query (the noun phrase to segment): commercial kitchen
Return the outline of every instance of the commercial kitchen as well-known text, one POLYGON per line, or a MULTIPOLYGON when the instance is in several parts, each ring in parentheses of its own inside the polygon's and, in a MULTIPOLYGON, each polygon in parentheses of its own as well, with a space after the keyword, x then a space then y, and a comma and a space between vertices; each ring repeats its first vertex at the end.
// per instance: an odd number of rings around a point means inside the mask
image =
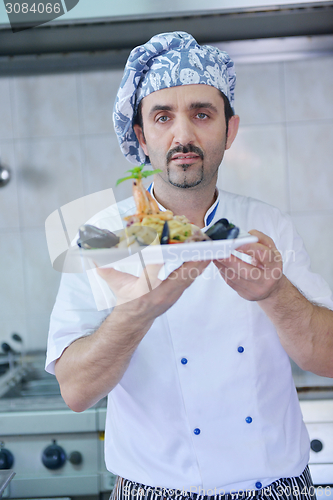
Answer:
MULTIPOLYGON (((242 120, 236 148, 227 152, 218 182, 218 187, 263 200, 290 214, 310 254, 313 270, 323 276, 333 290, 333 193, 333 1, 210 0, 204 5, 197 1, 128 1, 125 5, 105 0, 81 0, 71 9, 63 1, 64 15, 38 27, 12 32, 3 3, 0 8, 0 263, 2 288, 0 306, 0 470, 4 486, 3 499, 42 499, 104 500, 110 497, 115 478, 105 467, 103 454, 106 400, 81 413, 73 413, 62 400, 56 379, 44 371, 48 326, 61 275, 52 267, 45 237, 45 219, 64 204, 111 187, 117 202, 131 195, 131 185, 122 184, 116 188, 116 180, 129 168, 119 149, 112 122, 112 107, 130 48, 145 42, 156 33, 179 30, 189 32, 201 43, 213 44, 228 52, 235 62, 238 81, 236 89, 236 110, 242 120)), ((333 380, 303 371, 290 361, 303 415, 311 440, 310 467, 318 498, 333 498, 333 380)))

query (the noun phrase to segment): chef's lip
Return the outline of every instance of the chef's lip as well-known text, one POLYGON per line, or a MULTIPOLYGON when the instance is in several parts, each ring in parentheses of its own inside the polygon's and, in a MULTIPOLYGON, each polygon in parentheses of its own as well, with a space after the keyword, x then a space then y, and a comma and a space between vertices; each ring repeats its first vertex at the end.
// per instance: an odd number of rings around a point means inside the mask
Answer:
POLYGON ((190 158, 188 159, 200 158, 200 155, 199 155, 195 153, 175 153, 171 158, 171 160, 183 159, 190 158))

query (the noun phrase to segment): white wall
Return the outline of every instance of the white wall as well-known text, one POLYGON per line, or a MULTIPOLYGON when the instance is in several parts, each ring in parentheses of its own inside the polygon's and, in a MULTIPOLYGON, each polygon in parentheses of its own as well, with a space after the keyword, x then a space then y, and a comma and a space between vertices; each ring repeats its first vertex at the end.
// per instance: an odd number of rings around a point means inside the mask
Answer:
MULTIPOLYGON (((2 160, 12 169, 13 177, 10 183, 0 190, 0 271, 1 281, 0 304, 0 341, 8 340, 13 330, 23 335, 29 349, 45 349, 49 319, 61 275, 52 269, 47 250, 44 228, 45 220, 49 214, 64 204, 84 195, 115 186, 115 181, 130 166, 121 154, 113 131, 112 118, 113 101, 121 78, 120 71, 94 72, 6 78, 0 78, 0 148, 2 160)), ((333 56, 280 62, 239 63, 237 67, 236 111, 241 117, 241 128, 233 147, 226 154, 219 177, 219 185, 224 188, 261 199, 290 212, 312 258, 314 270, 322 273, 333 288, 333 198, 332 194, 333 178, 333 56)), ((114 189, 117 201, 130 195, 131 185, 125 183, 114 189)))

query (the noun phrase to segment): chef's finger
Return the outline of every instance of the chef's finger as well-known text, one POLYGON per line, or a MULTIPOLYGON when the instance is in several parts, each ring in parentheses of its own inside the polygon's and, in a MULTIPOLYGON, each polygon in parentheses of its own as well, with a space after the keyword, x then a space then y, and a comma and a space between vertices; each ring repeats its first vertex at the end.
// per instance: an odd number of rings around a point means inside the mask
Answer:
POLYGON ((254 229, 255 230, 250 230, 249 233, 250 234, 257 237, 258 238, 258 242, 272 249, 276 249, 276 246, 273 240, 267 235, 259 231, 254 229))
POLYGON ((248 280, 253 276, 253 270, 256 269, 259 271, 261 270, 257 267, 242 261, 235 256, 231 256, 231 258, 222 260, 215 260, 213 261, 216 266, 219 270, 224 276, 226 275, 230 279, 234 279, 238 278, 248 280))
POLYGON ((140 281, 146 281, 148 285, 150 291, 154 289, 161 284, 162 280, 161 281, 158 277, 159 273, 164 264, 158 264, 154 265, 150 264, 152 265, 148 265, 144 268, 142 273, 140 277, 140 281))
POLYGON ((157 278, 160 272, 160 271, 164 265, 165 264, 150 264, 145 267, 146 276, 147 276, 150 282, 152 289, 153 289, 161 283, 161 280, 157 278))
POLYGON ((185 288, 191 284, 195 279, 203 273, 210 263, 210 261, 189 261, 191 262, 186 262, 182 264, 179 268, 172 272, 167 279, 170 281, 177 281, 183 284, 185 288))
POLYGON ((278 250, 274 247, 269 247, 262 243, 250 243, 237 248, 237 252, 241 253, 246 254, 252 257, 252 261, 251 264, 255 266, 261 267, 268 264, 272 262, 281 262, 281 256, 278 250))
POLYGON ((114 291, 116 291, 122 287, 138 279, 134 276, 128 273, 123 272, 116 270, 113 268, 107 268, 98 267, 96 270, 97 274, 108 283, 109 287, 114 291))

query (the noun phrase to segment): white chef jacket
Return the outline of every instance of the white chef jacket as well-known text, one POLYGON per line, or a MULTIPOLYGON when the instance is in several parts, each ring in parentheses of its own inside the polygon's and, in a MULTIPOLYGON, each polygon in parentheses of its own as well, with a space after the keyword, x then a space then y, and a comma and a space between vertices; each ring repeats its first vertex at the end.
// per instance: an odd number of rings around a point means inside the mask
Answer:
MULTIPOLYGON (((172 307, 155 321, 137 348, 123 377, 108 397, 105 440, 105 457, 108 470, 130 480, 151 486, 171 488, 204 494, 211 494, 261 488, 280 478, 300 475, 307 464, 309 456, 309 439, 302 417, 288 356, 282 347, 274 326, 256 302, 244 300, 225 283, 214 264, 210 264, 172 307)), ((282 254, 285 274, 310 299, 333 309, 333 303, 329 287, 320 276, 311 272, 309 258, 288 216, 282 215, 278 209, 253 199, 222 191, 205 216, 206 228, 223 217, 245 230, 256 229, 270 236, 282 254)), ((90 272, 89 280, 86 274, 64 274, 51 319, 46 366, 49 373, 54 373, 54 362, 74 339, 94 332, 111 310, 113 297, 108 288, 90 272)), ((132 197, 97 215, 90 222, 105 228, 116 229, 106 222, 136 212, 132 197)))

